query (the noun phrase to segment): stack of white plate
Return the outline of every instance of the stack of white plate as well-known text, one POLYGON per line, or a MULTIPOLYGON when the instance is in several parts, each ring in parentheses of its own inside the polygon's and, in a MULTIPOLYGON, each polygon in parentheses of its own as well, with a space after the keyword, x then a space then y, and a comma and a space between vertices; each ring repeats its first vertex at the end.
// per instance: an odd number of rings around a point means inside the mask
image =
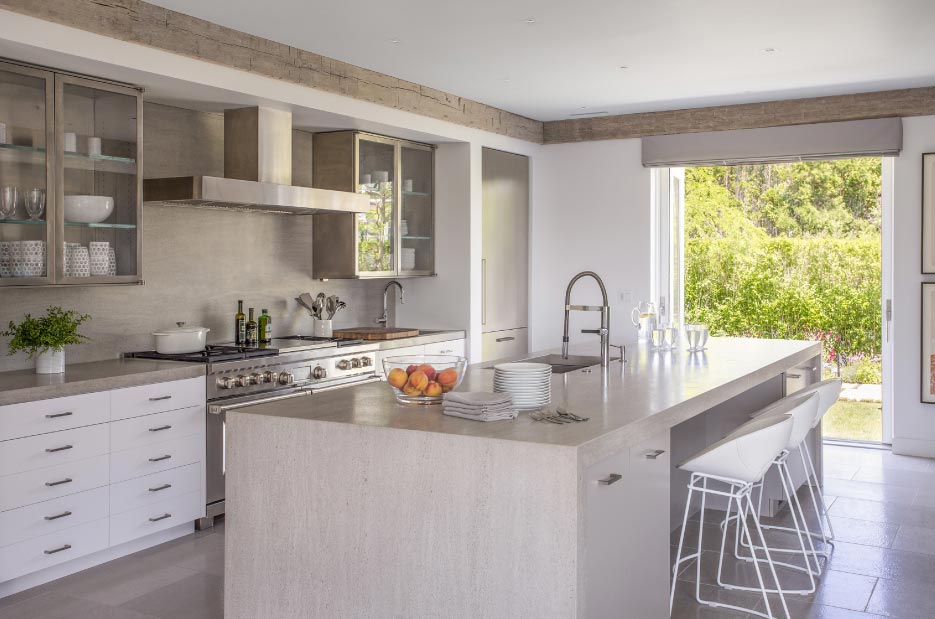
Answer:
POLYGON ((528 410, 541 408, 549 404, 551 400, 551 366, 539 363, 518 362, 494 365, 494 391, 500 393, 508 393, 512 395, 514 405, 518 409, 528 410))

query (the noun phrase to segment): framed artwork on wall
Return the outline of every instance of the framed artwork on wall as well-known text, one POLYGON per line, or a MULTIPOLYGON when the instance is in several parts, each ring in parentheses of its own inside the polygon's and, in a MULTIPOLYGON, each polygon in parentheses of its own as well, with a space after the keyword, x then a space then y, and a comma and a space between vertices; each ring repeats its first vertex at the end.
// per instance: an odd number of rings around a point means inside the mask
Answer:
POLYGON ((922 273, 935 274, 935 153, 924 153, 923 158, 922 183, 922 273))
POLYGON ((935 283, 922 283, 922 339, 921 343, 922 357, 922 385, 921 402, 935 403, 935 283))

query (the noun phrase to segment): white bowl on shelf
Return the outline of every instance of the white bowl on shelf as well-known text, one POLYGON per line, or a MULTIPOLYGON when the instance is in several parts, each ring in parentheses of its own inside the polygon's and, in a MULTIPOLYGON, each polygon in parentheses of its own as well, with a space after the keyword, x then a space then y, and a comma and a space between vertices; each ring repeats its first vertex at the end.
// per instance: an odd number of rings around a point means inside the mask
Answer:
POLYGON ((66 222, 79 223, 101 223, 110 217, 114 209, 114 198, 107 196, 81 195, 70 195, 64 197, 64 214, 66 222))

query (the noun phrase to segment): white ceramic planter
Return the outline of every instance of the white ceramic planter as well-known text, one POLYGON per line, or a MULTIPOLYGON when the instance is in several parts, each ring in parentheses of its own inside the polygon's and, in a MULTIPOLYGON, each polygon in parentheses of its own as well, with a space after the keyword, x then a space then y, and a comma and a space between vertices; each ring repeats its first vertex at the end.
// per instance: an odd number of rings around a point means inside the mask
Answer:
POLYGON ((316 337, 324 337, 329 338, 333 336, 333 325, 332 320, 313 319, 313 335, 316 337))
POLYGON ((64 373, 65 369, 65 356, 64 349, 58 349, 56 350, 48 350, 38 353, 36 357, 36 374, 53 374, 64 373))

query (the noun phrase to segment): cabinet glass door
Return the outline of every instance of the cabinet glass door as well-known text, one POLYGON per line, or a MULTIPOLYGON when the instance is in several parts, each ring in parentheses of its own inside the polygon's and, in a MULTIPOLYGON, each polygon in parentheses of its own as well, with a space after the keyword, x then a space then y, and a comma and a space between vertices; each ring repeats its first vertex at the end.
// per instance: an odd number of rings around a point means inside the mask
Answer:
POLYGON ((68 76, 56 76, 59 121, 57 127, 58 151, 63 163, 63 178, 59 227, 63 241, 60 281, 71 284, 134 282, 140 278, 140 243, 138 229, 140 222, 140 178, 137 171, 140 158, 141 99, 134 89, 68 76))
POLYGON ((357 250, 358 276, 394 275, 396 268, 396 227, 395 223, 396 207, 396 148, 392 141, 383 141, 373 136, 357 135, 357 189, 368 196, 372 210, 357 215, 357 250))
POLYGON ((401 243, 400 256, 400 272, 407 275, 422 275, 431 274, 434 269, 434 194, 433 152, 430 146, 403 143, 401 147, 400 164, 401 189, 400 234, 401 243))
POLYGON ((48 216, 51 206, 50 188, 54 187, 51 144, 53 139, 53 73, 0 62, 0 286, 48 284, 52 282, 54 261, 53 240, 53 227, 48 216))

